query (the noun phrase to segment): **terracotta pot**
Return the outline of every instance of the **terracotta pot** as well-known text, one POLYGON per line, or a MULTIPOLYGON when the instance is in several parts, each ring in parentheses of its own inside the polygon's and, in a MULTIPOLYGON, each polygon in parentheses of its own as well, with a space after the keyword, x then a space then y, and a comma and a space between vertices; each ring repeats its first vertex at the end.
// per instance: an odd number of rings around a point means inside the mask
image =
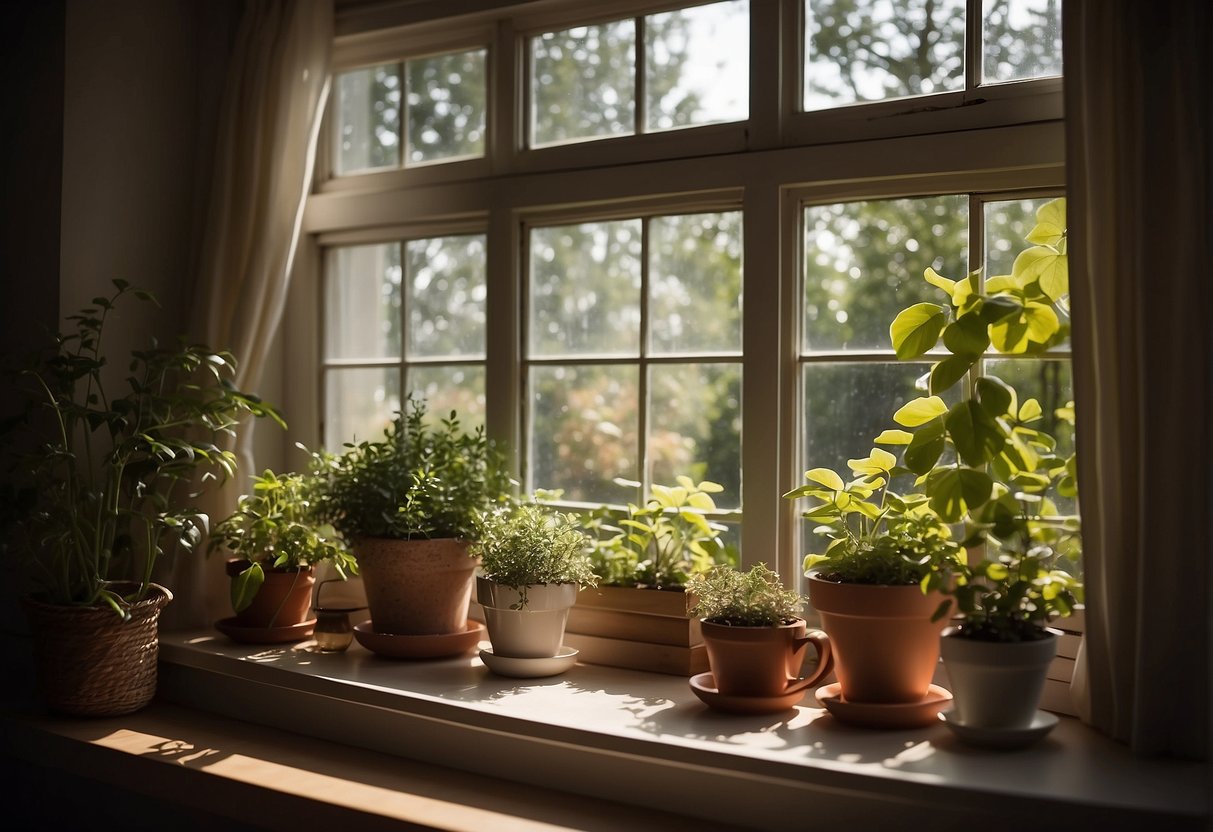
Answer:
POLYGON ((466 630, 473 577, 479 559, 468 556, 468 543, 457 539, 413 540, 409 541, 378 538, 361 538, 353 546, 366 594, 373 629, 376 633, 402 635, 440 635, 461 632, 466 630))
POLYGON ((808 594, 812 605, 820 615, 823 628, 829 636, 834 654, 834 670, 844 699, 854 702, 875 703, 906 703, 920 701, 927 693, 939 661, 940 634, 947 623, 946 617, 934 623, 930 620, 943 598, 937 593, 923 594, 919 586, 884 586, 835 583, 810 574, 808 594))
POLYGON ((1021 729, 1030 726, 1036 714, 1049 667, 1055 657, 1058 631, 1049 629, 1046 638, 1034 641, 1008 643, 983 641, 959 636, 954 628, 947 628, 940 640, 943 659, 953 694, 953 715, 965 727, 997 729, 1021 729))
MULTIPOLYGON (((249 606, 236 614, 237 626, 248 628, 272 628, 289 627, 310 620, 311 599, 315 581, 315 569, 310 566, 297 570, 282 570, 267 568, 263 565, 265 579, 249 606)), ((227 576, 234 578, 251 565, 248 560, 241 559, 229 559, 225 565, 227 576)))
MULTIPOLYGON (((130 607, 130 619, 124 622, 110 607, 61 606, 25 599, 24 606, 31 629, 35 666, 42 698, 50 710, 75 716, 104 717, 133 713, 151 702, 156 690, 158 651, 158 620, 161 609, 172 600, 172 593, 161 585, 151 584, 147 598, 130 607)), ((134 586, 115 585, 116 592, 133 592, 134 586)))
POLYGON ((833 658, 829 639, 820 631, 806 631, 806 622, 801 618, 790 624, 766 627, 733 626, 716 623, 703 619, 701 625, 712 674, 719 693, 728 696, 774 697, 806 689, 820 682, 831 670, 833 658), (812 642, 818 654, 817 668, 809 678, 799 678, 805 649, 812 642))
POLYGON ((526 606, 520 609, 510 609, 520 603, 522 597, 518 590, 477 577, 477 599, 484 609, 486 627, 496 655, 515 658, 553 658, 562 646, 570 607, 576 602, 578 590, 577 584, 528 585, 526 589, 526 606))

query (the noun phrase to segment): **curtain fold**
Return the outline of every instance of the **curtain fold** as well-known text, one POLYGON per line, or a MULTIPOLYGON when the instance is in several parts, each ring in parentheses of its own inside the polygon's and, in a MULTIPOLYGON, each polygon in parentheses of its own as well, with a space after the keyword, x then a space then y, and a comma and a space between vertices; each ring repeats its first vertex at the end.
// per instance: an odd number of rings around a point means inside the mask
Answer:
POLYGON ((1084 719, 1138 752, 1208 759, 1210 730, 1210 384, 1213 365, 1209 322, 1211 243, 1211 106, 1210 12, 1206 5, 1175 0, 1065 0, 1064 19, 1068 218, 1073 306, 1074 371, 1088 627, 1084 647, 1084 719))
MULTIPOLYGON (((203 245, 190 318, 196 336, 215 348, 230 349, 239 363, 235 384, 242 390, 257 391, 284 307, 307 194, 311 184, 316 141, 329 87, 329 64, 333 35, 333 0, 246 0, 225 83, 203 245)), ((167 627, 204 627, 231 613, 221 556, 200 552, 176 559, 166 580, 177 596, 163 616, 167 627)), ((253 470, 251 444, 254 423, 246 421, 229 447, 238 454, 238 478, 204 493, 200 507, 214 523, 231 513, 253 470)))

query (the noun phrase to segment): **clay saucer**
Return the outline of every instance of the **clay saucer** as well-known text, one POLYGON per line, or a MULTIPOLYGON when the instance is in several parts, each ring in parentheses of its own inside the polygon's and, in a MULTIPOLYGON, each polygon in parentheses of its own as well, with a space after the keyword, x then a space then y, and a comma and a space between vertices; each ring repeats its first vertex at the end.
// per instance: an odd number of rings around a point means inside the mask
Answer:
POLYGON ((927 694, 919 700, 907 703, 880 703, 850 702, 842 696, 840 683, 833 683, 817 689, 815 695, 818 702, 840 721, 857 726, 879 728, 912 728, 932 725, 937 721, 940 710, 951 703, 952 694, 944 688, 933 684, 928 687, 927 694))
POLYGON ((689 681, 690 687, 697 697, 711 708, 725 712, 743 714, 771 714, 790 710, 804 697, 806 690, 802 688, 794 692, 770 697, 726 695, 718 692, 712 672, 704 672, 691 677, 689 681))
POLYGON ((579 650, 563 645, 554 657, 522 658, 496 655, 491 646, 480 650, 479 655, 483 662, 492 672, 503 676, 519 678, 536 678, 552 676, 562 673, 575 665, 579 650))
POLYGON ((279 644, 297 642, 310 638, 313 634, 316 623, 315 618, 293 625, 278 627, 249 627, 240 625, 235 617, 229 617, 215 623, 215 628, 236 642, 252 644, 279 644))
POLYGON ((354 637, 363 647, 381 656, 405 659, 431 659, 457 656, 468 652, 476 647, 485 635, 485 626, 481 623, 468 618, 464 630, 452 633, 428 635, 410 635, 378 633, 374 629, 369 619, 354 626, 354 637))

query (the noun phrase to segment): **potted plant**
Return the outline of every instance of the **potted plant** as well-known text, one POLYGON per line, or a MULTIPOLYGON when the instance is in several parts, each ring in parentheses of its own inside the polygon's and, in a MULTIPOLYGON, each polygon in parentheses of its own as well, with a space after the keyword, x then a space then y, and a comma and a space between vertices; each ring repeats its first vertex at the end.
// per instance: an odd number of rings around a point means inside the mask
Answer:
POLYGON ((6 546, 17 558, 25 580, 25 600, 43 698, 55 711, 95 717, 128 713, 145 706, 155 692, 159 611, 173 595, 152 580, 159 557, 174 549, 192 551, 204 534, 207 518, 189 505, 198 485, 235 474, 236 455, 215 445, 246 414, 283 421, 272 407, 231 385, 236 360, 228 353, 189 343, 133 351, 124 363, 129 373, 115 388, 104 346, 105 327, 115 307, 129 295, 154 303, 152 295, 116 279, 114 291, 69 318, 75 330, 57 336, 52 350, 31 360, 20 373, 29 384, 30 410, 4 437, 4 450, 19 486, 11 504, 17 516, 6 546))
MULTIPOLYGON (((891 453, 875 447, 868 457, 848 461, 855 478, 847 482, 831 469, 815 468, 805 473, 810 483, 787 494, 787 498, 808 498, 816 503, 802 516, 819 524, 815 531, 830 541, 823 554, 809 554, 804 562, 810 600, 833 644, 837 690, 824 692, 847 702, 917 706, 928 700, 940 700, 942 693, 931 688, 939 657, 939 636, 945 622, 934 617, 944 599, 937 589, 960 564, 959 547, 950 530, 921 494, 899 494, 890 489, 891 480, 906 473, 891 453)), ((855 711, 841 716, 865 723, 867 712, 855 711)))
MULTIPOLYGON (((1056 199, 1040 208, 1026 248, 1015 259, 1011 275, 991 276, 981 287, 978 272, 953 282, 927 269, 925 280, 945 292, 947 305, 920 303, 900 312, 890 330, 899 359, 917 358, 942 342, 948 354, 933 365, 929 379, 930 395, 905 405, 899 441, 906 445, 906 465, 922 478, 924 493, 945 521, 966 523, 966 547, 980 554, 949 586, 941 586, 956 603, 940 615, 958 611, 963 621, 943 635, 943 655, 956 698, 954 721, 975 728, 1024 728, 1032 722, 1056 639, 1047 628, 1048 621, 1069 614, 1082 599, 1082 584, 1061 566, 1065 560, 1076 561, 1081 552, 1080 517, 1058 511, 1062 498, 1077 502, 1076 458, 1059 453, 1057 438, 1042 428, 1044 410, 1035 398, 1021 399, 1012 387, 990 373, 976 375, 980 356, 990 349, 1010 355, 1043 353, 1066 339, 1068 304, 1065 199, 1056 199), (948 408, 939 397, 969 374, 975 395, 948 408), (1012 669, 1029 669, 1030 681, 1012 681, 1012 669)), ((1073 403, 1056 410, 1057 424, 1073 426, 1073 403)))
POLYGON ((480 574, 477 578, 477 599, 483 607, 492 650, 492 658, 527 659, 552 659, 561 651, 569 608, 575 603, 578 589, 597 583, 585 550, 586 538, 575 515, 555 512, 533 503, 487 515, 471 551, 481 558, 480 574))
POLYGON ((457 653, 470 647, 463 635, 469 632, 467 615, 477 559, 468 552, 480 517, 507 500, 510 483, 500 456, 482 429, 464 433, 455 412, 431 425, 427 423, 425 400, 410 397, 407 412, 399 412, 380 440, 348 444, 340 454, 313 453, 313 472, 317 478, 316 516, 332 524, 352 545, 366 592, 374 634, 389 636, 448 636, 456 641, 449 648, 457 653))
POLYGON ((235 617, 217 623, 218 628, 236 639, 252 643, 272 643, 302 640, 310 635, 315 622, 310 612, 316 565, 329 564, 342 579, 357 572, 356 561, 330 525, 318 523, 313 515, 312 492, 314 485, 309 476, 297 473, 278 474, 268 469, 260 476, 253 478, 253 492, 242 496, 234 513, 216 525, 208 546, 211 551, 223 548, 233 555, 224 565, 231 581, 231 601, 235 617))
POLYGON ((691 685, 706 703, 725 710, 785 709, 795 703, 807 689, 825 677, 832 667, 832 654, 828 637, 819 631, 806 632, 805 620, 798 615, 803 605, 802 596, 782 586, 778 575, 761 563, 744 572, 725 564, 694 576, 689 583, 698 600, 691 614, 700 617, 712 677, 695 676, 691 685), (800 678, 804 650, 811 642, 819 654, 816 669, 810 677, 800 678))
POLYGON ((736 564, 737 554, 721 540, 723 525, 709 516, 717 510, 712 495, 724 489, 717 483, 678 476, 674 485, 653 484, 651 498, 642 505, 630 504, 625 509, 603 506, 593 512, 585 525, 590 537, 589 554, 599 585, 582 590, 570 615, 568 629, 582 661, 689 676, 707 670, 707 659, 698 618, 687 617, 696 600, 684 590, 690 577, 720 563, 736 564))

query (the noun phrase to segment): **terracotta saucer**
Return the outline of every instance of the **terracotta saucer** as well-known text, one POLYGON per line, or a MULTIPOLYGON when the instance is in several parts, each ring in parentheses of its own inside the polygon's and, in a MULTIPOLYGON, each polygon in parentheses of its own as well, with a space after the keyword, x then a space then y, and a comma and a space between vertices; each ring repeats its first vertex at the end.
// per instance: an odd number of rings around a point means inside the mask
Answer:
POLYGON ((697 697, 711 708, 730 713, 753 714, 771 714, 790 710, 803 698, 806 692, 803 688, 792 693, 770 697, 722 695, 716 687, 714 678, 711 672, 704 672, 691 677, 689 681, 690 687, 697 697))
POLYGON ((524 658, 501 656, 495 654, 491 646, 480 650, 479 655, 483 662, 492 672, 503 676, 519 678, 537 678, 557 675, 574 666, 579 651, 563 645, 554 657, 524 658))
POLYGON ((381 656, 406 659, 430 659, 457 656, 474 649, 486 634, 483 623, 468 619, 464 630, 454 633, 430 635, 405 635, 377 633, 369 619, 354 626, 354 637, 363 647, 381 656))
POLYGON ((989 728, 965 725, 957 720, 950 709, 940 713, 937 718, 946 724, 959 739, 965 743, 986 748, 1011 749, 1026 747, 1047 735, 1059 722, 1059 716, 1039 709, 1033 717, 1031 724, 1023 728, 989 728))
POLYGON ((836 718, 845 723, 865 727, 892 729, 922 727, 934 724, 941 709, 949 705, 953 694, 938 685, 930 685, 926 695, 918 701, 906 703, 872 703, 850 702, 842 697, 840 683, 833 683, 817 689, 815 694, 817 701, 836 718))
POLYGON ((234 641, 251 644, 280 644, 302 641, 312 636, 316 622, 315 618, 293 625, 278 627, 248 627, 237 624, 237 617, 229 617, 215 623, 215 627, 234 641))

